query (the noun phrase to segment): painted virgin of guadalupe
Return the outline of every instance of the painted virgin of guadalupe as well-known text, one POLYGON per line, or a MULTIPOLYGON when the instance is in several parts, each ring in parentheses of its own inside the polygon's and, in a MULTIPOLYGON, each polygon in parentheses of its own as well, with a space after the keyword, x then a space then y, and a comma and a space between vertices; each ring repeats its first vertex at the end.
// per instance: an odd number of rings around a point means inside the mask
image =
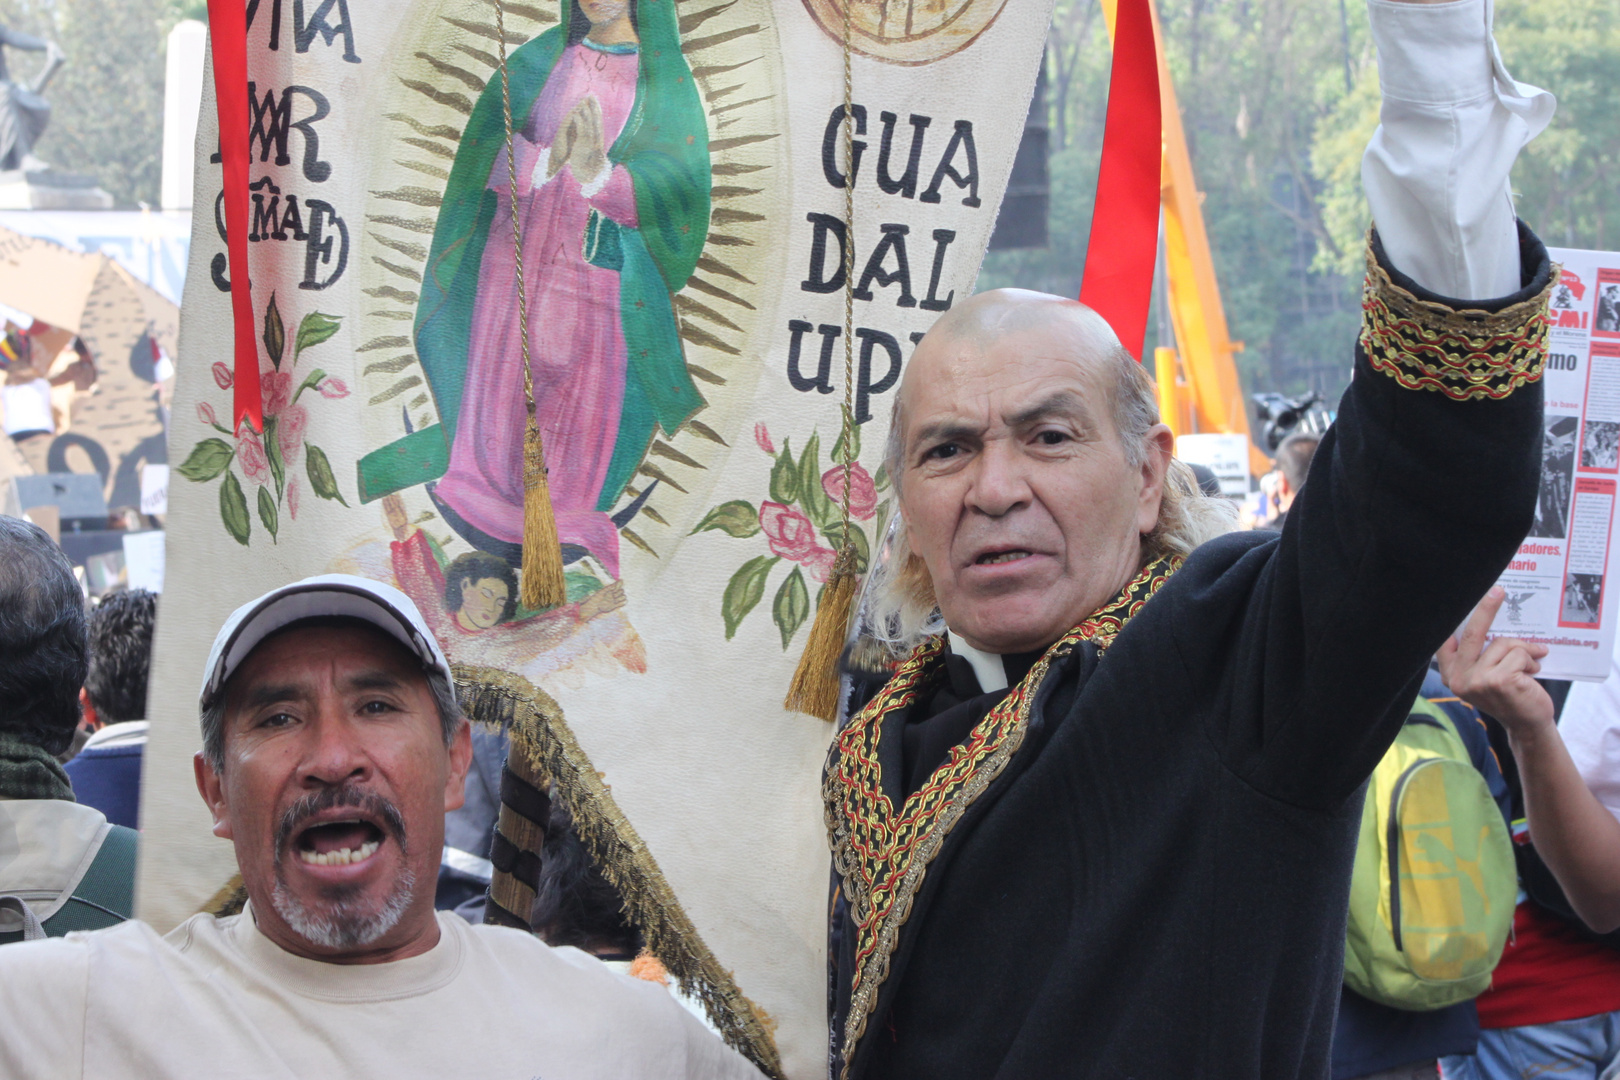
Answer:
POLYGON ((693 271, 708 232, 711 179, 706 121, 678 37, 674 0, 561 0, 561 22, 514 51, 509 60, 514 125, 515 185, 507 167, 499 74, 492 75, 463 133, 439 214, 415 320, 416 348, 435 398, 440 422, 371 455, 361 465, 362 490, 367 500, 424 480, 445 520, 473 546, 518 563, 522 536, 522 440, 526 413, 512 227, 514 201, 521 235, 534 403, 546 453, 550 493, 566 563, 589 556, 613 580, 619 576, 619 525, 610 515, 658 430, 671 435, 704 404, 687 371, 671 300, 693 271))

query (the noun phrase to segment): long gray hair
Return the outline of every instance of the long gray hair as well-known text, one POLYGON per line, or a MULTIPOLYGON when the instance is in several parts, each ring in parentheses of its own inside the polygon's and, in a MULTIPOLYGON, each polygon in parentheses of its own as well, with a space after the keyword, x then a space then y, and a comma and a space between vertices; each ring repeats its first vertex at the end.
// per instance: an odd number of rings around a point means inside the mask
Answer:
MULTIPOLYGON (((875 555, 863 602, 863 620, 869 632, 896 654, 904 654, 923 640, 946 630, 924 560, 911 549, 903 518, 896 512, 887 542, 875 555)), ((1168 555, 1186 555, 1202 543, 1237 528, 1236 507, 1227 499, 1204 496, 1190 467, 1173 458, 1165 477, 1158 518, 1153 529, 1142 536, 1141 565, 1168 555)), ((1115 339, 1103 348, 1103 362, 1111 371, 1109 405, 1128 462, 1133 468, 1141 466, 1148 451, 1148 433, 1160 420, 1154 383, 1115 339)), ((898 501, 904 462, 902 395, 895 395, 884 462, 898 501)))

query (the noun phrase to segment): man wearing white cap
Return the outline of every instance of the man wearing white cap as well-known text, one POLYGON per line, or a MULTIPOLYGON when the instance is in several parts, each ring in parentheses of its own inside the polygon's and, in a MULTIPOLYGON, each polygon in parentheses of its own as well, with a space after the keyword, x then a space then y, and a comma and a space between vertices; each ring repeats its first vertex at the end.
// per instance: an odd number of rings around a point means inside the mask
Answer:
POLYGON ((197 785, 213 816, 215 834, 233 842, 249 902, 242 915, 220 919, 200 914, 161 938, 144 923, 0 949, 0 1077, 359 1077, 618 1078, 757 1078, 754 1068, 705 1030, 660 987, 619 976, 577 949, 551 949, 532 936, 436 913, 432 904, 446 811, 459 805, 471 751, 468 725, 457 707, 447 660, 411 600, 393 588, 354 577, 331 574, 279 588, 234 612, 215 640, 200 698, 204 750, 196 758, 197 785))

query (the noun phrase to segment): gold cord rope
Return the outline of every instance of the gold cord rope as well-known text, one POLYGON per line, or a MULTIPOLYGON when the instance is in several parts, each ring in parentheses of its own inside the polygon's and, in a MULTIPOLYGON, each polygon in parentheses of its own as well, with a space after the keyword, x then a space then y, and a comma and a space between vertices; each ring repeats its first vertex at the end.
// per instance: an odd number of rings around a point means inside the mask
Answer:
POLYGON ((515 167, 514 126, 511 101, 507 46, 504 24, 504 0, 497 0, 495 7, 504 118, 505 147, 509 182, 512 227, 525 402, 528 415, 533 418, 535 411, 532 374, 530 363, 530 345, 527 315, 526 285, 523 266, 520 220, 517 202, 517 180, 515 167))

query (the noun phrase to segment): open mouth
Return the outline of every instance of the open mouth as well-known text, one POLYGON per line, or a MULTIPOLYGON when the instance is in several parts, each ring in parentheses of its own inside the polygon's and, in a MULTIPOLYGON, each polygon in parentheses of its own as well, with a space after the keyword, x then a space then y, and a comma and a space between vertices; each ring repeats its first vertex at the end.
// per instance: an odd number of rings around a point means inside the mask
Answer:
POLYGON ((1004 551, 988 552, 978 557, 975 561, 975 565, 996 565, 1016 562, 1033 556, 1031 551, 1020 549, 1013 549, 1004 551))
POLYGON ((361 819, 348 819, 325 822, 309 827, 298 834, 293 849, 301 862, 320 866, 348 865, 361 862, 375 854, 385 837, 381 829, 369 822, 361 819))

